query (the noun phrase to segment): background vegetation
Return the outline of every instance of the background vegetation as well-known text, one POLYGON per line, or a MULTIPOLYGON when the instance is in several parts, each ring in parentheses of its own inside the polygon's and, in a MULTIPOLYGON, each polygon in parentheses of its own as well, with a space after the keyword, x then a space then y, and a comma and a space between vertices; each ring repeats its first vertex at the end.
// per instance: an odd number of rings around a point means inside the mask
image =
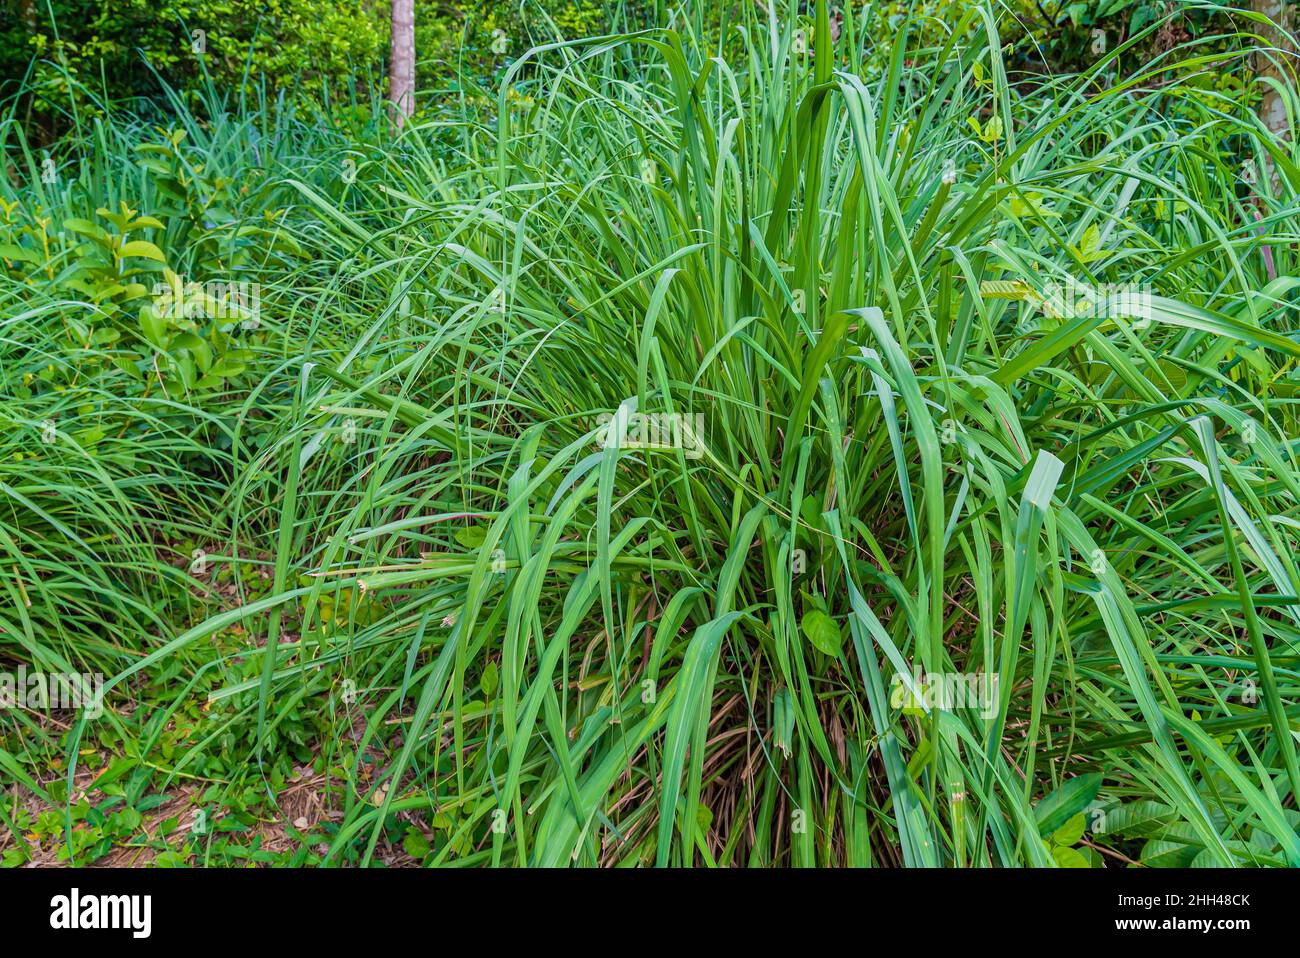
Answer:
MULTIPOLYGON (((252 81, 314 101, 367 88, 384 74, 378 67, 388 48, 388 6, 368 0, 166 0, 162 4, 137 0, 4 0, 5 17, 0 25, 0 75, 8 84, 0 94, 22 97, 20 112, 30 128, 62 132, 72 110, 91 111, 99 103, 138 97, 137 110, 161 96, 164 87, 193 92, 206 75, 225 91, 252 81)), ((450 0, 418 9, 416 34, 423 107, 442 102, 442 95, 492 94, 504 54, 516 57, 531 45, 555 36, 574 38, 674 21, 713 31, 737 21, 744 4, 709 4, 692 11, 658 0, 621 0, 613 5, 584 0, 486 0, 476 3, 450 0)), ((1143 36, 1116 68, 1130 67, 1193 37, 1218 50, 1230 47, 1241 20, 1221 5, 1154 0, 1089 0, 1073 3, 1011 0, 997 5, 1008 61, 1013 70, 1078 71, 1095 60, 1098 51, 1143 36)), ((873 40, 862 49, 866 69, 883 70, 894 35, 907 22, 917 44, 932 45, 977 4, 975 0, 863 4, 862 26, 873 40)), ((811 4, 804 4, 803 20, 812 27, 811 4)), ((723 43, 739 41, 723 30, 723 43)), ((845 14, 836 9, 836 30, 845 14)))

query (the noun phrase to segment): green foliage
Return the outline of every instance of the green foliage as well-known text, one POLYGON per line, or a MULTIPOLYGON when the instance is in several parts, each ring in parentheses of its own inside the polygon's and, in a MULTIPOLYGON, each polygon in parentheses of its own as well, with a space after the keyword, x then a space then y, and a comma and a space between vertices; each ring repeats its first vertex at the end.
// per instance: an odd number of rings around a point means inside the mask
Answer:
POLYGON ((487 93, 496 94, 490 83, 500 76, 506 64, 532 46, 558 38, 571 39, 606 33, 623 12, 618 4, 608 5, 589 0, 544 0, 538 3, 519 4, 516 0, 454 0, 439 7, 433 16, 418 6, 416 12, 416 48, 422 89, 462 93, 487 83, 487 93))
POLYGON ((273 78, 278 85, 301 85, 311 92, 322 86, 347 87, 355 73, 377 63, 387 48, 387 22, 382 12, 357 0, 165 0, 55 0, 49 6, 29 0, 5 0, 17 15, 6 17, 0 32, 0 76, 21 78, 34 57, 38 66, 27 87, 38 115, 93 107, 91 98, 154 97, 161 93, 154 73, 176 88, 186 88, 207 73, 224 88, 239 84, 247 73, 273 78))
MULTIPOLYGON (((257 96, 262 83, 273 92, 286 88, 304 100, 345 99, 384 80, 389 40, 389 5, 350 0, 181 0, 54 0, 50 5, 34 0, 4 0, 12 12, 0 26, 0 76, 11 81, 0 97, 22 93, 24 111, 54 128, 67 128, 70 114, 99 114, 104 103, 128 97, 160 98, 160 81, 179 91, 191 90, 203 78, 211 78, 219 89, 257 96), (17 90, 12 84, 25 76, 30 64, 34 71, 17 90)), ((599 34, 625 15, 623 9, 587 0, 546 0, 522 5, 512 0, 456 1, 417 9, 416 44, 422 109, 433 109, 446 97, 475 100, 487 94, 510 60, 536 41, 599 34)))
MULTIPOLYGON (((77 216, 65 217, 57 234, 38 204, 30 213, 18 200, 4 206, 5 221, 0 224, 0 264, 34 296, 64 296, 81 305, 64 314, 66 336, 87 351, 106 350, 103 355, 137 382, 132 395, 158 382, 172 398, 218 388, 242 372, 251 353, 240 346, 240 332, 253 335, 259 326, 260 289, 243 278, 254 256, 264 268, 269 262, 285 263, 302 253, 297 244, 276 222, 282 211, 262 209, 254 222, 243 222, 235 212, 240 202, 256 203, 261 197, 246 182, 237 198, 227 178, 205 174, 205 165, 183 152, 184 129, 134 147, 145 175, 141 190, 154 201, 154 215, 142 215, 120 199, 117 210, 97 207, 93 219, 77 216)), ((102 356, 93 354, 85 360, 93 365, 102 356)), ((80 361, 69 375, 81 375, 80 361)))
MULTIPOLYGON (((1167 55, 1182 43, 1197 42, 1201 53, 1239 49, 1242 41, 1234 27, 1232 6, 1193 0, 1058 0, 1009 0, 995 6, 1009 73, 1026 80, 1037 74, 1086 71, 1117 46, 1136 40, 1116 66, 1130 69, 1167 55), (1211 43, 1201 42, 1208 37, 1218 37, 1211 43)), ((873 17, 866 21, 866 29, 875 41, 866 60, 870 73, 881 74, 887 67, 890 42, 905 26, 910 34, 909 43, 915 50, 940 46, 964 23, 966 38, 973 38, 979 29, 979 21, 968 16, 980 8, 979 0, 911 0, 871 5, 873 17)), ((1222 73, 1217 79, 1235 80, 1231 73, 1222 73)), ((1212 84, 1217 77, 1205 78, 1212 84)))

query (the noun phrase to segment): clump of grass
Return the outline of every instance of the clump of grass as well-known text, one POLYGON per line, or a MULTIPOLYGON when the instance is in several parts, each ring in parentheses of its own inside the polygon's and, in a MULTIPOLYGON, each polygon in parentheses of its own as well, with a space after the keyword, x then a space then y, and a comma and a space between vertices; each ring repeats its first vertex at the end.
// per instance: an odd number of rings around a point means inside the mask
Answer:
POLYGON ((850 21, 834 40, 823 0, 809 41, 793 4, 743 16, 740 58, 715 57, 712 41, 675 28, 545 45, 517 62, 502 87, 495 127, 462 126, 450 158, 431 149, 448 131, 415 129, 340 187, 341 155, 283 178, 310 263, 270 280, 289 305, 240 410, 241 436, 261 401, 275 403, 255 448, 235 442, 220 510, 232 537, 267 551, 268 593, 153 643, 113 680, 120 690, 240 622, 259 638, 212 696, 258 758, 274 761, 275 731, 315 701, 342 780, 342 814, 324 861, 369 861, 398 813, 425 818, 427 864, 906 865, 1298 864, 1295 627, 1300 624, 1293 399, 1297 171, 1288 153, 1242 106, 1195 85, 1196 47, 1178 49, 1132 76, 1114 75, 1126 46, 1109 52, 1083 77, 1010 83, 992 11, 974 10, 941 48, 910 52, 903 30, 877 83, 856 76, 868 38, 850 21), (933 701, 947 676, 960 676, 969 699, 933 701), (1270 155, 1279 180, 1242 173, 1270 155))

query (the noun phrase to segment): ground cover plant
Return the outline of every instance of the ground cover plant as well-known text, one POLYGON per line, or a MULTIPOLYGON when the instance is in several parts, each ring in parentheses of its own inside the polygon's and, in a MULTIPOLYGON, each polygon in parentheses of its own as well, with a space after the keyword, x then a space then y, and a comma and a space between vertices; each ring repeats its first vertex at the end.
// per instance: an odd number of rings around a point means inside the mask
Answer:
POLYGON ((825 2, 739 5, 716 26, 700 4, 671 8, 650 29, 543 43, 504 62, 494 106, 417 118, 395 136, 377 96, 301 111, 273 95, 174 94, 161 115, 102 108, 42 154, 12 111, 0 131, 7 163, 0 186, 0 655, 7 668, 103 675, 102 712, 25 704, 0 715, 0 849, 6 863, 1091 867, 1300 865, 1297 734, 1300 729, 1296 295, 1297 189, 1294 137, 1266 129, 1247 94, 1259 21, 1237 12, 1232 34, 1190 39, 1135 63, 1171 16, 1154 18, 1077 74, 1020 76, 1003 61, 1005 10, 971 3, 941 29, 905 18, 887 43, 825 2))

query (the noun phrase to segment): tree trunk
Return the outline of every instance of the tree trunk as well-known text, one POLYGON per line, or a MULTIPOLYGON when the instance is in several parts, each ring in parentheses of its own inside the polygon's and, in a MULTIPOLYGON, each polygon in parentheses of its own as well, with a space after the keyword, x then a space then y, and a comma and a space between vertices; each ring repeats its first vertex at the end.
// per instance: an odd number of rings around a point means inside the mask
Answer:
MULTIPOLYGON (((1300 64, 1296 61, 1297 52, 1290 35, 1297 27, 1294 0, 1253 0, 1254 11, 1268 17, 1275 26, 1270 27, 1258 26, 1257 30, 1267 43, 1269 54, 1257 53, 1255 69, 1260 78, 1272 78, 1285 86, 1291 83, 1291 77, 1300 64)), ((1259 110, 1260 117, 1269 130, 1280 137, 1287 133, 1287 117, 1285 104, 1280 94, 1270 86, 1261 83, 1263 98, 1259 110)))
POLYGON ((391 0, 391 15, 390 89, 389 95, 393 105, 393 119, 400 131, 406 119, 414 114, 415 71, 414 0, 391 0))

